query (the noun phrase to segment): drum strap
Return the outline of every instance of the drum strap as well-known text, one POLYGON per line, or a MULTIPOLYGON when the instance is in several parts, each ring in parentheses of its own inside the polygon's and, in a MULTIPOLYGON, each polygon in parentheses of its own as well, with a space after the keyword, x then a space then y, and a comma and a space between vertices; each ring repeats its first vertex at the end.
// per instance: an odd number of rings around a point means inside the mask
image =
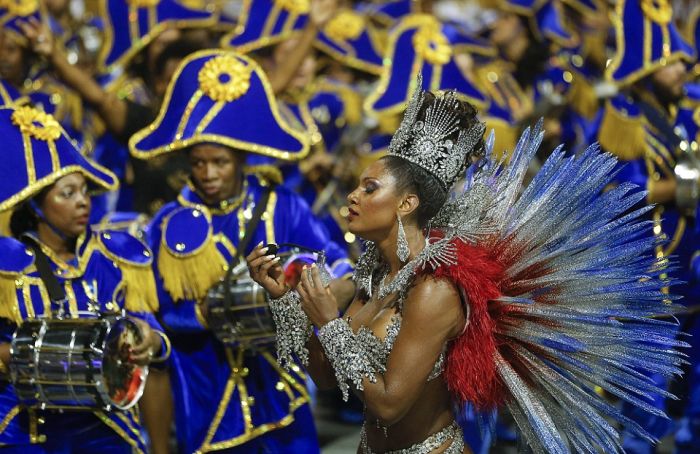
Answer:
POLYGON ((46 287, 50 300, 60 308, 62 308, 66 298, 65 290, 56 277, 52 270, 47 256, 35 239, 25 234, 22 238, 22 242, 33 250, 35 257, 35 265, 39 274, 40 278, 46 287))
POLYGON ((237 250, 238 253, 233 256, 228 268, 224 282, 224 294, 226 299, 230 299, 231 281, 233 270, 240 261, 241 257, 245 255, 246 250, 252 239, 266 207, 272 190, 272 186, 264 191, 253 212, 250 221, 246 226, 245 234, 238 245, 237 250))
POLYGON ((255 207, 250 222, 247 224, 245 233, 237 248, 238 254, 233 257, 229 270, 240 260, 240 257, 244 256, 248 246, 251 242, 264 211, 267 206, 271 191, 271 189, 267 189, 262 195, 258 203, 255 207))

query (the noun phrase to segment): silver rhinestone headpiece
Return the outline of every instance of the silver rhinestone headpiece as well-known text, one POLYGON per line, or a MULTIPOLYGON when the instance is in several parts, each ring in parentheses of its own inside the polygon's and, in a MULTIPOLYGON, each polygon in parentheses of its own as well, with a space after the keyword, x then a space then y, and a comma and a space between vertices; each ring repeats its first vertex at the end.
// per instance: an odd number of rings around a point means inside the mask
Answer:
POLYGON ((422 77, 419 72, 416 87, 404 115, 404 117, 389 146, 388 154, 405 159, 423 168, 437 178, 447 191, 452 186, 470 163, 470 159, 476 152, 474 148, 483 136, 485 129, 484 123, 477 122, 468 130, 459 130, 459 117, 456 113, 459 103, 454 91, 440 93, 433 104, 427 108, 424 120, 417 121, 417 116, 426 94, 422 89, 422 77), (456 142, 447 138, 459 131, 456 142))

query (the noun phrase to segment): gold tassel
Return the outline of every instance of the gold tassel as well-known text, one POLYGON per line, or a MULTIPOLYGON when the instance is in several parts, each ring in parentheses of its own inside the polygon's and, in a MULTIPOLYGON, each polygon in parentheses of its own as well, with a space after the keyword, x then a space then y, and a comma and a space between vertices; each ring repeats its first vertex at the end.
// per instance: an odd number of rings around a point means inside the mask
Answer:
POLYGON ((402 118, 398 115, 382 115, 377 118, 378 122, 378 132, 386 134, 393 134, 398 128, 400 124, 402 118))
POLYGON ((568 97, 573 109, 578 113, 587 119, 592 119, 597 113, 599 106, 598 100, 593 87, 586 78, 581 75, 578 75, 573 78, 568 97))
POLYGON ((133 312, 145 312, 156 313, 159 307, 155 280, 152 270, 150 266, 139 266, 121 261, 119 267, 122 273, 122 279, 126 283, 125 296, 126 309, 133 312))
POLYGON ((612 106, 610 102, 607 102, 601 123, 598 138, 599 142, 604 150, 612 153, 622 160, 633 160, 643 157, 646 145, 644 127, 641 119, 627 116, 620 112, 612 106))
POLYGON ((341 89, 339 93, 344 105, 344 111, 345 119, 348 124, 358 124, 362 119, 362 98, 355 92, 351 89, 341 89))
POLYGON ((12 208, 4 211, 0 212, 0 235, 5 236, 12 236, 10 226, 11 217, 13 212, 12 208))
POLYGON ((493 149, 493 159, 500 160, 505 154, 507 162, 510 158, 510 156, 516 145, 518 138, 518 131, 516 127, 499 118, 491 117, 484 117, 483 120, 486 127, 486 136, 490 135, 490 130, 494 130, 495 138, 493 149))
POLYGON ((209 239, 201 249, 190 255, 176 255, 165 245, 161 246, 158 261, 158 268, 163 280, 165 290, 172 296, 175 301, 187 299, 196 301, 202 299, 210 288, 222 278, 224 268, 223 260, 216 247, 214 239, 209 239))
POLYGON ((18 325, 23 321, 19 310, 17 294, 18 286, 22 287, 22 279, 21 275, 0 274, 0 317, 11 321, 18 325))

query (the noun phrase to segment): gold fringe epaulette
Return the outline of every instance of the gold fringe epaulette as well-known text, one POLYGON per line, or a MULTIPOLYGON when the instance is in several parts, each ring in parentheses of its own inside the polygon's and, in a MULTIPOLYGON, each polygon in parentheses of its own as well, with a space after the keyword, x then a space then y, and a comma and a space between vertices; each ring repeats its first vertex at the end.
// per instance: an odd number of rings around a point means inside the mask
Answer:
POLYGON ((165 289, 175 301, 184 300, 200 300, 206 296, 208 290, 222 278, 225 264, 221 255, 217 249, 208 215, 202 210, 182 207, 176 210, 165 219, 163 225, 163 236, 159 251, 157 264, 159 272, 162 277, 165 289))
POLYGON ((11 236, 10 222, 13 211, 12 208, 4 211, 0 212, 0 236, 11 236))
POLYGON ((2 256, 0 256, 0 317, 4 318, 18 324, 22 323, 22 317, 19 310, 17 292, 25 286, 24 276, 33 269, 34 259, 34 254, 23 244, 14 238, 8 237, 0 237, 0 250, 2 250, 2 256))
POLYGON ((23 321, 18 307, 17 290, 22 287, 22 276, 19 274, 0 272, 0 297, 2 300, 0 303, 0 318, 4 318, 9 320, 18 325, 23 321))
POLYGON ((121 272, 125 291, 125 309, 134 312, 147 312, 154 313, 160 308, 152 266, 153 256, 149 248, 135 237, 126 232, 118 231, 103 231, 95 235, 99 251, 117 264, 121 272))
POLYGON ((629 112, 617 109, 610 100, 606 104, 598 136, 598 140, 604 150, 612 153, 622 160, 635 160, 643 157, 646 149, 644 121, 641 115, 629 115, 629 112))
POLYGON ((568 97, 570 104, 575 111, 586 119, 592 119, 598 111, 599 107, 599 102, 593 86, 584 75, 576 74, 573 79, 569 90, 568 97))
POLYGON ((135 312, 149 312, 154 313, 158 311, 159 305, 154 275, 151 267, 134 266, 129 264, 121 264, 120 269, 122 273, 123 279, 126 283, 125 306, 127 310, 135 312))

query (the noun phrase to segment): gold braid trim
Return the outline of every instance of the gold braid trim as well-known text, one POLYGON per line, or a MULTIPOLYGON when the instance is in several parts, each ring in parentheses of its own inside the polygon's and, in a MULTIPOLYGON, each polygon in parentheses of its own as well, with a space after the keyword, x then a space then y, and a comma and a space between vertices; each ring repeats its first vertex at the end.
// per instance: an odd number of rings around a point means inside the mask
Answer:
POLYGON ((163 279, 165 290, 172 296, 175 301, 184 300, 199 300, 205 297, 210 288, 221 279, 225 264, 221 255, 216 247, 216 243, 210 235, 204 244, 192 254, 182 255, 170 250, 163 242, 158 258, 158 269, 163 279))
POLYGON ((610 102, 606 102, 605 109, 599 132, 598 139, 604 150, 612 153, 622 160, 631 160, 638 159, 644 156, 646 146, 644 126, 641 117, 637 118, 627 116, 613 107, 610 102))

